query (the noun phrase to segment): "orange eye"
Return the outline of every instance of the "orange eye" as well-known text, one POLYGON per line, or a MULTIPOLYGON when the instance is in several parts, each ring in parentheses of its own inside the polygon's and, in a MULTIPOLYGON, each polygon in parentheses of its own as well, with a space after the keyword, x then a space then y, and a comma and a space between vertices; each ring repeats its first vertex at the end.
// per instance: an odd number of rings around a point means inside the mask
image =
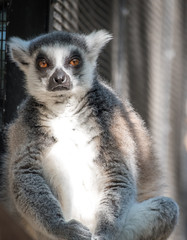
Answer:
POLYGON ((48 66, 48 64, 46 60, 45 59, 41 59, 38 63, 39 67, 42 68, 47 68, 48 66))
POLYGON ((80 61, 79 59, 75 58, 70 61, 70 65, 72 65, 74 67, 79 65, 80 61))

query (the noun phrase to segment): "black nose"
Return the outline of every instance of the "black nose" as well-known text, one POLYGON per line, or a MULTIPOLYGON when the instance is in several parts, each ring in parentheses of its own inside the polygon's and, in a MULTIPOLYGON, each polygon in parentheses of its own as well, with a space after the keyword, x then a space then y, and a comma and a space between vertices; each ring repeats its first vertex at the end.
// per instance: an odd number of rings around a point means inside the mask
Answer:
POLYGON ((69 90, 72 88, 72 83, 71 83, 69 75, 65 73, 62 69, 56 69, 56 70, 52 75, 49 80, 48 86, 48 90, 50 91, 54 91, 69 90))
POLYGON ((59 84, 61 84, 65 82, 66 80, 66 75, 64 71, 60 69, 57 69, 53 75, 52 78, 54 83, 59 84))

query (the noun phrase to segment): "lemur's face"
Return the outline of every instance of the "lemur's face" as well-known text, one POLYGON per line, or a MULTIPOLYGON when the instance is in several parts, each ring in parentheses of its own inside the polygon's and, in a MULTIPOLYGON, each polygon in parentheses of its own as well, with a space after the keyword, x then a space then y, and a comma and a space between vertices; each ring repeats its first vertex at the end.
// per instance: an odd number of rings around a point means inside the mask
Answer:
POLYGON ((84 70, 86 63, 83 61, 87 59, 86 58, 85 53, 79 49, 72 47, 67 48, 58 46, 52 46, 48 47, 44 47, 40 49, 34 57, 34 64, 33 69, 41 83, 47 91, 68 91, 78 86, 81 86, 87 82, 83 83, 84 79, 82 76, 85 75, 84 70))
POLYGON ((28 81, 27 82, 28 88, 32 95, 39 91, 39 94, 44 93, 48 96, 70 95, 76 91, 83 89, 87 89, 91 87, 91 77, 93 74, 94 66, 90 62, 87 57, 86 50, 80 48, 72 45, 66 46, 62 46, 58 44, 54 44, 47 46, 43 46, 38 49, 34 52, 32 56, 32 60, 29 67, 28 72, 26 72, 28 81))
POLYGON ((90 35, 85 35, 61 32, 55 32, 40 36, 30 41, 25 41, 18 38, 11 38, 9 45, 11 58, 20 68, 25 73, 26 79, 26 88, 30 95, 43 102, 48 101, 52 99, 74 94, 81 91, 88 91, 92 86, 97 57, 101 49, 112 37, 105 31, 101 30, 101 31, 91 33, 90 35))

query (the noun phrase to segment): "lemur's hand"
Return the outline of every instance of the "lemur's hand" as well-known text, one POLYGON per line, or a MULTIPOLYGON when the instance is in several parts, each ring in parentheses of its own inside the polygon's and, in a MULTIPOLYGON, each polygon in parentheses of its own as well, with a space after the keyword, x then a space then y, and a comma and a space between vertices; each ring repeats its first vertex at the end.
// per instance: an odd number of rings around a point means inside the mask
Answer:
POLYGON ((90 233, 89 229, 79 222, 75 220, 70 220, 69 222, 65 223, 64 228, 65 236, 67 240, 90 240, 92 239, 91 235, 92 237, 91 231, 90 233))

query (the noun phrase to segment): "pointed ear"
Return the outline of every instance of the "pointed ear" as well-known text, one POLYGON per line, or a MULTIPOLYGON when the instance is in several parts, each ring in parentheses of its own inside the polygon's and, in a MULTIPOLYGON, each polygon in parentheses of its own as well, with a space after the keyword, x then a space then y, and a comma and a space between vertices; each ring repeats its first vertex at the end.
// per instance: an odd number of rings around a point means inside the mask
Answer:
POLYGON ((30 62, 29 49, 28 51, 29 45, 29 41, 26 41, 16 37, 11 37, 8 43, 9 51, 9 55, 12 61, 16 63, 20 68, 22 70, 28 69, 27 68, 30 62))
POLYGON ((108 32, 105 30, 98 30, 100 31, 95 31, 85 37, 86 38, 86 42, 88 47, 88 51, 89 57, 91 61, 96 61, 98 57, 100 52, 105 45, 112 39, 112 35, 108 32))

